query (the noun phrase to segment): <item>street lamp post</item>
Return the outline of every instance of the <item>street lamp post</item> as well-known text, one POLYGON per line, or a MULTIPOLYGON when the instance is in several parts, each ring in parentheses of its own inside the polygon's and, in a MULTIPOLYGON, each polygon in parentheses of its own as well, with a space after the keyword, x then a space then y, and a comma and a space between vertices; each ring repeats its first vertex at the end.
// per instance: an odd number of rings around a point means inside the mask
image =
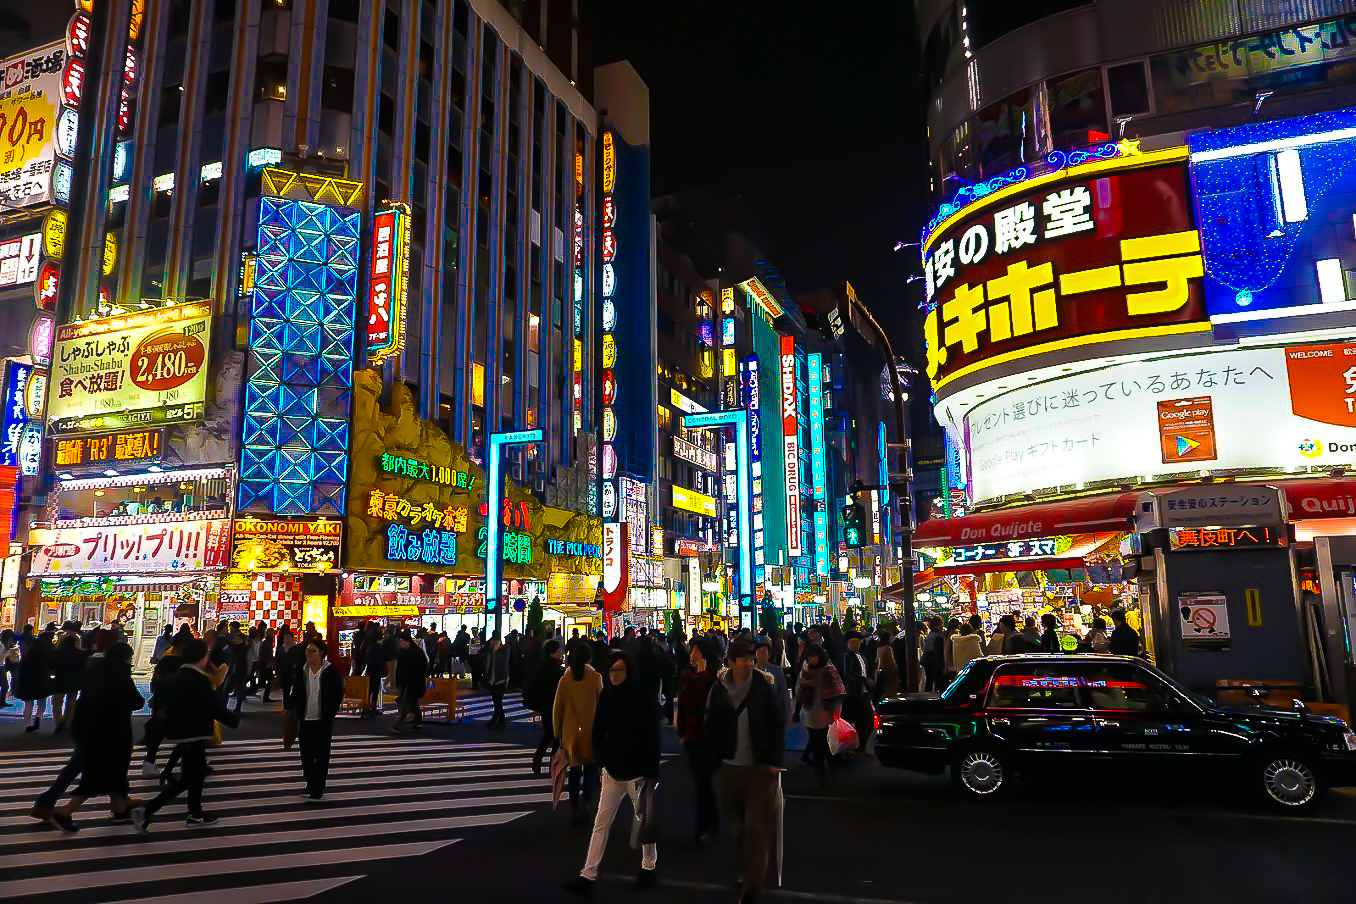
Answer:
POLYGON ((502 581, 503 504, 504 482, 502 463, 502 451, 504 447, 542 442, 544 432, 540 429, 490 433, 488 441, 487 536, 486 561, 486 604, 488 609, 494 613, 494 634, 500 634, 502 630, 503 604, 500 598, 502 581))

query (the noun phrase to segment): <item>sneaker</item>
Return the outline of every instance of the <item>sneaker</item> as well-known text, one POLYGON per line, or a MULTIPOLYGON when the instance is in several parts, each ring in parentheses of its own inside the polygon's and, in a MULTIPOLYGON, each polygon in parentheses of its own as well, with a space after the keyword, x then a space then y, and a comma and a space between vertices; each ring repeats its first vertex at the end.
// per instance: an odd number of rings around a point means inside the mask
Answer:
POLYGON ((594 890, 595 882, 581 876, 577 876, 561 885, 562 889, 568 893, 584 897, 592 897, 594 890))
POLYGON ((161 774, 159 767, 152 761, 147 760, 142 762, 141 772, 144 777, 154 778, 158 778, 161 774))
POLYGON ((391 733, 397 734, 401 734, 401 728, 398 723, 390 727, 391 733))
POLYGON ((638 873, 637 877, 633 885, 633 889, 639 891, 648 889, 654 886, 656 882, 656 869, 642 869, 638 873))
POLYGON ((188 827, 209 827, 217 824, 220 820, 214 815, 203 812, 198 814, 189 814, 184 825, 188 827))
POLYGON ((67 834, 74 834, 78 832, 78 828, 74 823, 70 816, 59 812, 53 812, 47 817, 47 822, 57 827, 63 832, 67 834))
POLYGON ((312 793, 304 796, 304 801, 308 803, 314 804, 323 802, 323 795, 320 793, 312 793))
POLYGON ((131 812, 133 824, 139 834, 147 834, 148 832, 152 817, 150 813, 143 807, 138 807, 131 812))
POLYGON ((121 813, 115 813, 111 814, 110 819, 111 824, 116 825, 132 825, 134 822, 133 816, 134 810, 130 809, 121 813))
POLYGON ((412 727, 412 731, 422 731, 423 727, 422 723, 415 723, 412 727))

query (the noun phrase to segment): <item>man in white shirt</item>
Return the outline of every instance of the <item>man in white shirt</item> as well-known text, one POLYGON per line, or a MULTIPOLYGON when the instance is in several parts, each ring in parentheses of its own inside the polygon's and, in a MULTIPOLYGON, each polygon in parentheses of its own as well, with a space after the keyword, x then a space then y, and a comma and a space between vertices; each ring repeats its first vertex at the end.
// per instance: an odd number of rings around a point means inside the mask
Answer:
POLYGON ((305 666, 297 677, 292 697, 293 717, 296 722, 302 767, 306 782, 306 801, 315 802, 322 800, 329 767, 334 721, 343 698, 343 677, 326 661, 327 652, 324 642, 316 635, 305 642, 305 666))

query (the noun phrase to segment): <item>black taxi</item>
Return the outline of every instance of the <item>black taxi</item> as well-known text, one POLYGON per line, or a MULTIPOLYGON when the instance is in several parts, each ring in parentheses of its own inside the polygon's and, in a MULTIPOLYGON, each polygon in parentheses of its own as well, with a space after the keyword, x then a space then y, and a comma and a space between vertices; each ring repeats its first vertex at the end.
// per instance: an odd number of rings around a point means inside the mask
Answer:
POLYGON ((1294 811, 1314 805, 1328 786, 1356 784, 1356 736, 1341 719, 1311 714, 1298 702, 1293 710, 1266 709, 1249 705, 1223 706, 1188 690, 1138 657, 1099 655, 1026 655, 987 657, 971 662, 940 695, 908 695, 881 702, 875 752, 882 765, 936 774, 949 768, 955 786, 968 797, 991 798, 1010 788, 1015 775, 1029 777, 1048 770, 1066 776, 1074 767, 1116 765, 1118 777, 1166 770, 1181 779, 1194 772, 1211 782, 1230 781, 1269 804, 1294 811))

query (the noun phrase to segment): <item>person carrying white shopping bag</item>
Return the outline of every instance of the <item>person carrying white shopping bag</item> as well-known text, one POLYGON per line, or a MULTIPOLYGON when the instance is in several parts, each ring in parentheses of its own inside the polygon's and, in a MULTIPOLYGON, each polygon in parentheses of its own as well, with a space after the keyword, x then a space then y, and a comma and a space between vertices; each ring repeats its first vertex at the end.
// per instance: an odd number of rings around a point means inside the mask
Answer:
POLYGON ((639 680, 630 656, 620 651, 611 653, 608 663, 608 682, 600 694, 593 722, 592 739, 595 758, 603 770, 601 792, 585 864, 578 876, 564 883, 564 891, 591 897, 612 822, 624 797, 630 797, 638 824, 632 834, 632 843, 641 846, 642 862, 634 887, 642 890, 654 886, 657 861, 653 792, 657 780, 660 760, 660 713, 657 698, 647 692, 639 680))

